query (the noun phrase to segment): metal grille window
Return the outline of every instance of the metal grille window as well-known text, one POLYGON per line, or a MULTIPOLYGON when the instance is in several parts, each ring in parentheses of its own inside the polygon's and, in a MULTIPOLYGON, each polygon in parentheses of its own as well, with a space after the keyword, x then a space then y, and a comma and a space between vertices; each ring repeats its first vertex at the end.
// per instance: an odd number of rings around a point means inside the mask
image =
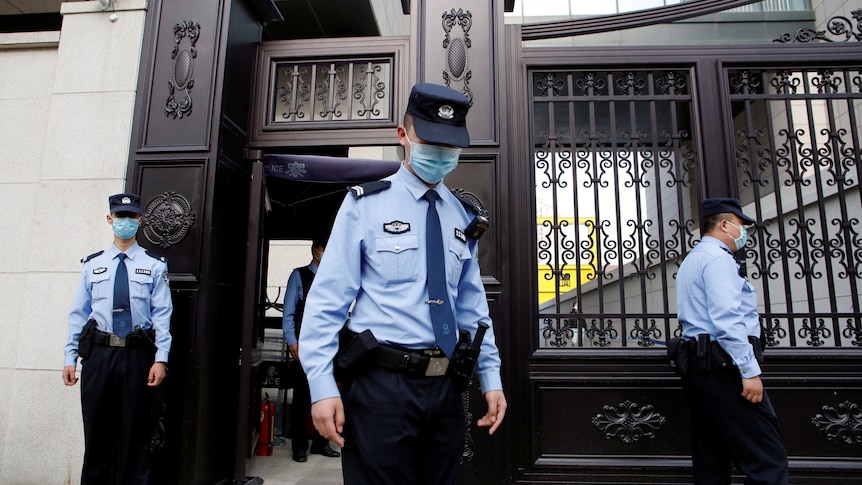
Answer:
POLYGON ((311 123, 357 121, 367 120, 378 121, 392 119, 391 102, 393 71, 391 58, 353 60, 345 59, 327 61, 279 62, 273 64, 275 92, 273 96, 269 122, 274 125, 293 124, 298 128, 311 123))
POLYGON ((539 330, 539 348, 649 348, 678 331, 673 298, 673 281, 680 261, 693 243, 697 180, 695 125, 690 87, 692 74, 687 70, 538 71, 531 73, 536 199, 539 330))
POLYGON ((862 177, 862 71, 859 67, 823 66, 819 67, 781 69, 763 68, 727 69, 726 76, 735 136, 736 163, 741 195, 747 213, 756 214, 758 222, 745 248, 749 277, 760 293, 762 322, 765 326, 768 345, 778 347, 861 347, 862 343, 860 289, 862 265, 862 205, 859 182, 862 177))

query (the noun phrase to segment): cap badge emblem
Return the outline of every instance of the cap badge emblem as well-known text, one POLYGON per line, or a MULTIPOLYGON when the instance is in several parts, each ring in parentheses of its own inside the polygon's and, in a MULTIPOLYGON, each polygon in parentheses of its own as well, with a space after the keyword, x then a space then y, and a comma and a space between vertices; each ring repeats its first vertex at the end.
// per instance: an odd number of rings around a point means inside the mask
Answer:
POLYGON ((131 199, 128 197, 123 197, 121 200, 122 204, 127 204, 125 205, 131 204, 131 199))
POLYGON ((454 108, 449 105, 441 105, 438 111, 438 116, 443 119, 450 120, 454 118, 454 108))

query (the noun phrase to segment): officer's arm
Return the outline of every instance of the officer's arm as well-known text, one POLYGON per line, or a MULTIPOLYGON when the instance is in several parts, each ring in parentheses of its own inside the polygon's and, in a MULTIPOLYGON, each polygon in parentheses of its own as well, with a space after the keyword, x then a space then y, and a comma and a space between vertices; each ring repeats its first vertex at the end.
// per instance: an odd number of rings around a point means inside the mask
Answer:
POLYGON ((64 361, 64 366, 76 366, 78 354, 78 344, 81 332, 87 321, 92 310, 90 290, 87 279, 87 272, 85 268, 81 275, 71 309, 68 316, 68 337, 64 352, 65 356, 64 361))
POLYGON ((333 359, 338 349, 338 335, 345 323, 348 309, 359 291, 365 222, 362 215, 361 207, 352 196, 347 196, 337 214, 327 246, 326 255, 317 271, 314 282, 307 296, 299 342, 300 355, 309 384, 312 402, 340 395, 333 374, 333 359))
POLYGON ((744 320, 745 316, 741 308, 741 304, 745 280, 738 276, 735 262, 727 257, 720 257, 706 264, 702 272, 707 302, 707 312, 717 332, 714 336, 721 346, 731 357, 740 370, 742 377, 749 378, 760 375, 760 368, 754 356, 753 350, 749 342, 744 320))
POLYGON ((489 314, 486 294, 481 278, 478 260, 477 241, 471 240, 469 246, 473 257, 465 262, 459 283, 458 292, 455 308, 459 327, 469 331, 471 336, 475 336, 479 321, 490 325, 483 339, 476 370, 482 391, 502 390, 502 384, 500 374, 500 359, 492 323, 489 314))
POLYGON ((151 293, 150 303, 151 309, 151 320, 155 334, 155 341, 156 349, 155 361, 167 363, 171 347, 172 337, 170 333, 170 323, 172 312, 172 300, 169 286, 167 278, 167 264, 163 261, 158 265, 159 269, 154 276, 153 289, 151 293))
POLYGON ((283 312, 282 327, 285 339, 288 345, 293 345, 297 344, 297 339, 295 331, 295 316, 296 308, 300 293, 301 279, 298 271, 294 270, 290 275, 287 283, 283 303, 283 312))

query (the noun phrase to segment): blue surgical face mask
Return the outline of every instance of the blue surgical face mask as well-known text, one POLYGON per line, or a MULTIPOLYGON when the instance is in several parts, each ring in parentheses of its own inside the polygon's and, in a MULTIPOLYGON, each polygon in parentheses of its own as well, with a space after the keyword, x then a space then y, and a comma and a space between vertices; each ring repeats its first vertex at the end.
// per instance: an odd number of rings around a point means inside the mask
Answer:
POLYGON ((408 136, 407 140, 410 147, 410 154, 409 163, 418 177, 429 184, 434 184, 438 183, 457 166, 462 149, 421 143, 412 143, 408 136))
POLYGON ((739 237, 734 239, 734 243, 736 247, 736 250, 742 249, 744 247, 747 240, 748 233, 746 228, 742 226, 738 226, 728 221, 728 224, 732 225, 738 229, 740 233, 739 237))
POLYGON ((113 218, 112 228, 115 234, 120 238, 125 240, 133 237, 136 233, 139 226, 138 218, 113 218))

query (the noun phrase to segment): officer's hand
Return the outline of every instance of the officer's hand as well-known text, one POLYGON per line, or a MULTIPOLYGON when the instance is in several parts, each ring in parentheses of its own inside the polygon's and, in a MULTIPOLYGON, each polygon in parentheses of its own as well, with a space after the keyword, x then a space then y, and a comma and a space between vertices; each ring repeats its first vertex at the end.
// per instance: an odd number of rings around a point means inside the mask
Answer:
POLYGON ((759 376, 749 378, 742 378, 743 389, 742 396, 747 400, 753 403, 758 403, 762 401, 763 393, 763 385, 759 376))
POLYGON ((312 404, 311 413, 313 421, 315 427, 322 437, 336 443, 340 447, 344 447, 344 440, 341 435, 345 421, 344 416, 343 404, 340 397, 334 397, 321 400, 312 404))
POLYGON ((292 344, 288 346, 288 348, 289 354, 299 363, 299 359, 298 344, 292 344))
POLYGON ((151 367, 149 373, 147 385, 151 387, 155 387, 159 386, 166 376, 167 372, 166 368, 164 363, 160 362, 155 362, 151 367))
POLYGON ((477 423, 478 427, 486 427, 490 426, 489 435, 492 435, 501 424, 505 416, 507 404, 503 391, 497 390, 495 391, 490 391, 484 394, 488 405, 488 411, 485 416, 479 419, 477 423))
POLYGON ((76 376, 76 366, 65 366, 62 373, 64 384, 68 386, 72 386, 76 384, 78 380, 76 376))

